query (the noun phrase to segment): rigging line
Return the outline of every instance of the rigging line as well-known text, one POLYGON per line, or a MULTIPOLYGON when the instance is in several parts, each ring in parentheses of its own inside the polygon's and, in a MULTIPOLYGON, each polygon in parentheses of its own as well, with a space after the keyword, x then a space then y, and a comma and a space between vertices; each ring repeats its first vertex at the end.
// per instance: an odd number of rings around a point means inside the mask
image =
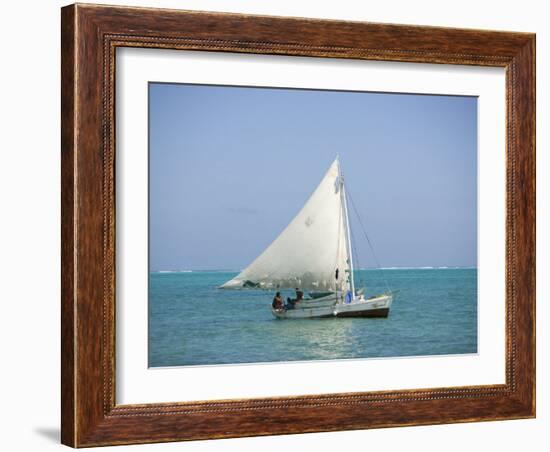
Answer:
MULTIPOLYGON (((358 252, 357 251, 356 243, 357 243, 354 232, 354 228, 352 226, 351 221, 349 221, 349 229, 351 237, 350 236, 351 247, 351 251, 353 255, 354 262, 356 263, 356 267, 357 269, 361 269, 361 265, 358 252)), ((360 272, 359 282, 364 288, 364 280, 362 275, 360 272)), ((347 191, 346 194, 347 196, 347 191)))
MULTIPOLYGON (((351 195, 348 190, 347 194, 351 202, 353 208, 366 239, 371 251, 377 267, 379 269, 381 268, 380 264, 371 242, 356 206, 351 195)), ((387 279, 383 277, 385 285, 388 291, 391 292, 387 279)))
MULTIPOLYGON (((361 266, 358 253, 355 244, 356 243, 355 236, 353 230, 353 228, 350 221, 350 232, 351 236, 352 250, 354 257, 355 262, 357 263, 356 268, 361 271, 361 266)), ((364 280, 363 275, 362 273, 359 273, 359 279, 360 285, 364 288, 365 284, 364 280)))

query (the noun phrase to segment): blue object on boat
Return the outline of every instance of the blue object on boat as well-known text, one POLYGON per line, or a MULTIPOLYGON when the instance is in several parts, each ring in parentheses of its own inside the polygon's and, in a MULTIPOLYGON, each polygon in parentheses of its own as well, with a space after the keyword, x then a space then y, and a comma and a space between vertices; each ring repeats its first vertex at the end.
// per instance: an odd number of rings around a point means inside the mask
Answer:
POLYGON ((348 291, 345 298, 345 303, 347 304, 351 303, 352 299, 352 295, 351 291, 348 291))

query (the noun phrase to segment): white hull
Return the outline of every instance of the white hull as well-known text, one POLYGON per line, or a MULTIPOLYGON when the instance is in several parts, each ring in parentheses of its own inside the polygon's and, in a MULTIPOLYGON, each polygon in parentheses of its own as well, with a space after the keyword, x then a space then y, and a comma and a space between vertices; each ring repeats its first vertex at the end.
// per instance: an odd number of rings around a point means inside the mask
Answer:
POLYGON ((335 295, 330 295, 326 297, 317 299, 305 299, 296 304, 295 308, 291 309, 278 310, 272 309, 272 313, 276 318, 287 319, 321 318, 340 317, 387 317, 392 304, 393 294, 385 294, 368 299, 361 296, 355 298, 349 303, 342 303, 342 297, 335 295))

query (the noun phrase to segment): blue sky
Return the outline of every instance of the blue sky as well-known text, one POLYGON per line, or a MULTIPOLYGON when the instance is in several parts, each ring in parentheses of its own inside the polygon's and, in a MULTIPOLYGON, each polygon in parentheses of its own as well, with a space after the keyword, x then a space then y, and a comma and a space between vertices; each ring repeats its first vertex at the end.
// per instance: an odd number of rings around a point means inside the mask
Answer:
MULTIPOLYGON (((213 86, 151 83, 149 87, 150 193, 150 269, 242 269, 263 251, 291 220, 314 190, 334 158, 339 154, 348 189, 367 229, 382 267, 477 266, 477 98, 469 97, 213 86)), ((361 267, 375 267, 375 262, 350 206, 351 220, 361 267)))

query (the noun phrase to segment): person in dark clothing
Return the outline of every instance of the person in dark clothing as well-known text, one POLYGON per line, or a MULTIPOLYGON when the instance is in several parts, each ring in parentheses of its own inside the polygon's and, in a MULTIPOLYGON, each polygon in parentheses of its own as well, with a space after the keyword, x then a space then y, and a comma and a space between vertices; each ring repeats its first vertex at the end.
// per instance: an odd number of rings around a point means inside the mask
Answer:
POLYGON ((299 288, 296 288, 296 297, 295 299, 287 298, 286 310, 287 309, 294 309, 296 306, 296 304, 303 300, 304 294, 299 288))
POLYGON ((277 292, 273 300, 272 305, 273 309, 278 310, 279 310, 283 309, 284 305, 283 299, 282 298, 280 292, 277 292))

